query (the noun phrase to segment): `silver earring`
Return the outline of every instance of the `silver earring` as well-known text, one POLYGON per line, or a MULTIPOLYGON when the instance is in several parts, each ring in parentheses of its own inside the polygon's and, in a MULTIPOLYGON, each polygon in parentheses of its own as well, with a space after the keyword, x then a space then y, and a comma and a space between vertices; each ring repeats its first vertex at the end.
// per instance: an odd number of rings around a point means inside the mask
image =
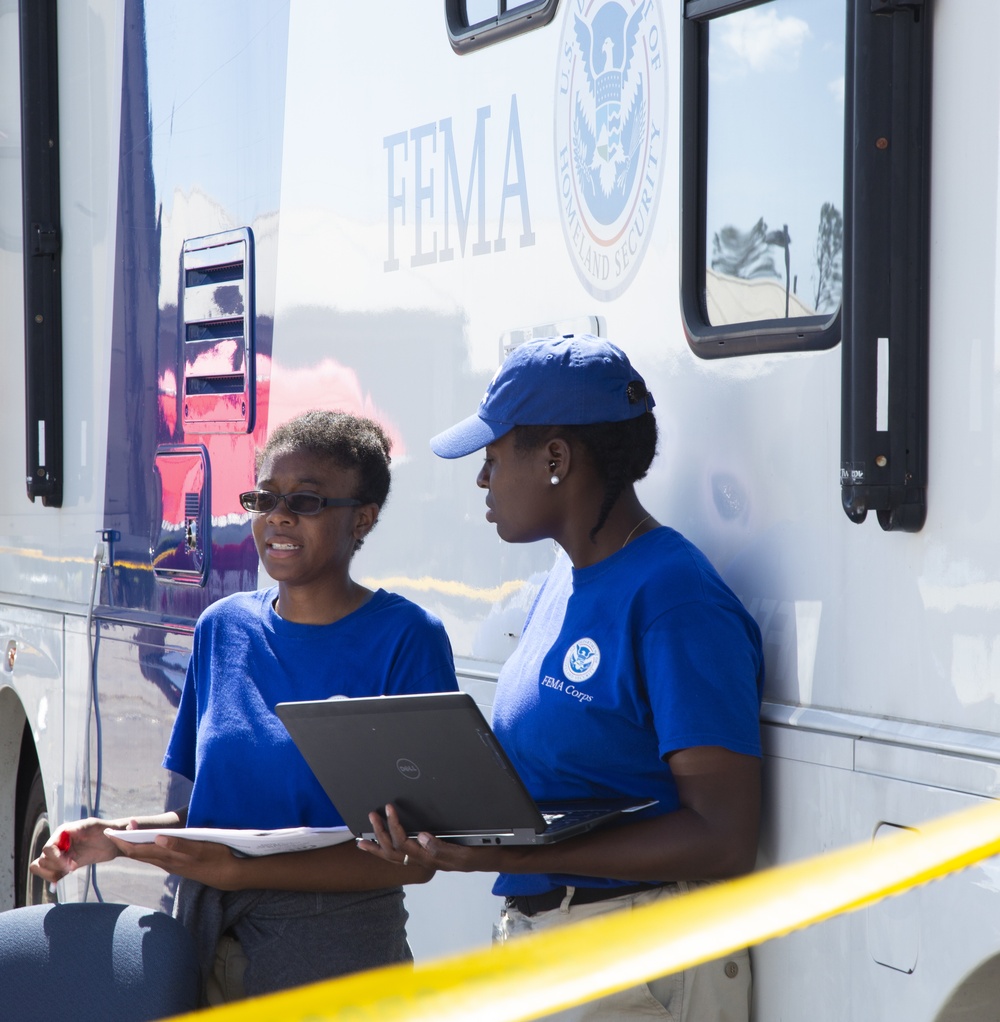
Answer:
POLYGON ((558 475, 553 474, 550 478, 550 483, 554 486, 559 484, 560 480, 558 475))

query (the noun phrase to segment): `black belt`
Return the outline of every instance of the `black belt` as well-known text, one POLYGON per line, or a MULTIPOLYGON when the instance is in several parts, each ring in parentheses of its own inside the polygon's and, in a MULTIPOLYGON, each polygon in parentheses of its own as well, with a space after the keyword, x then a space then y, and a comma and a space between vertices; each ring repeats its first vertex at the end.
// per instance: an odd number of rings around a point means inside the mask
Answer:
MULTIPOLYGON (((507 897, 505 901, 506 906, 515 908, 524 915, 531 916, 560 907, 565 899, 568 889, 564 886, 539 895, 524 895, 507 897)), ((580 887, 575 888, 570 904, 579 905, 597 902, 622 896, 637 894, 656 889, 663 884, 640 884, 634 885, 594 888, 580 887)))

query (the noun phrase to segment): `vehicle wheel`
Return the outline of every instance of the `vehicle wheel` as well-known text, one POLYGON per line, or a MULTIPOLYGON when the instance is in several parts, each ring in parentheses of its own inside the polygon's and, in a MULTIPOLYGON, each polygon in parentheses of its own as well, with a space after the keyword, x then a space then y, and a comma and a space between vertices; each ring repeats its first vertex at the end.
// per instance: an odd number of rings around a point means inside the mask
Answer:
POLYGON ((43 784, 40 770, 36 769, 27 794, 24 817, 18 846, 16 887, 15 898, 17 906, 52 903, 57 900, 55 894, 51 892, 48 883, 30 873, 28 867, 31 861, 39 855, 50 835, 50 830, 43 784))

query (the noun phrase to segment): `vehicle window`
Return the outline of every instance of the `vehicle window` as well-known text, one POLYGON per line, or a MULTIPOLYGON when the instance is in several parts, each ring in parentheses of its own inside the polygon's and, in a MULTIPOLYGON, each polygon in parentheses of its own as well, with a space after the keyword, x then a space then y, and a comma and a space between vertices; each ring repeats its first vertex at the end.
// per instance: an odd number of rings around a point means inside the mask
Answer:
POLYGON ((463 53, 494 43, 518 33, 544 26, 553 19, 559 0, 445 0, 447 28, 451 45, 456 52, 463 53))
POLYGON ((685 88, 698 94, 684 96, 685 139, 695 143, 684 157, 685 205, 698 213, 685 224, 686 320, 693 347, 710 340, 710 355, 831 346, 839 337, 835 322, 841 301, 843 236, 844 97, 846 0, 772 0, 734 11, 730 2, 689 1, 686 8, 685 61, 697 61, 697 75, 685 75, 685 88))

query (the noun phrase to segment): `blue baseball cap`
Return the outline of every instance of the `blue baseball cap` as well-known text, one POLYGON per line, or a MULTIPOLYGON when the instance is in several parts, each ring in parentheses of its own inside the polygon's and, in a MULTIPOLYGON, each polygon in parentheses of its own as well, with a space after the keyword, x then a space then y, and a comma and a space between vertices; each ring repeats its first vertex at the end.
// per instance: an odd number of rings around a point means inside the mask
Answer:
POLYGON ((654 399, 622 350, 608 341, 589 334, 567 335, 531 340, 514 348, 500 367, 488 387, 477 412, 431 439, 430 445, 435 454, 448 459, 466 456, 503 437, 517 425, 576 425, 625 421, 639 416, 655 407, 654 399))

